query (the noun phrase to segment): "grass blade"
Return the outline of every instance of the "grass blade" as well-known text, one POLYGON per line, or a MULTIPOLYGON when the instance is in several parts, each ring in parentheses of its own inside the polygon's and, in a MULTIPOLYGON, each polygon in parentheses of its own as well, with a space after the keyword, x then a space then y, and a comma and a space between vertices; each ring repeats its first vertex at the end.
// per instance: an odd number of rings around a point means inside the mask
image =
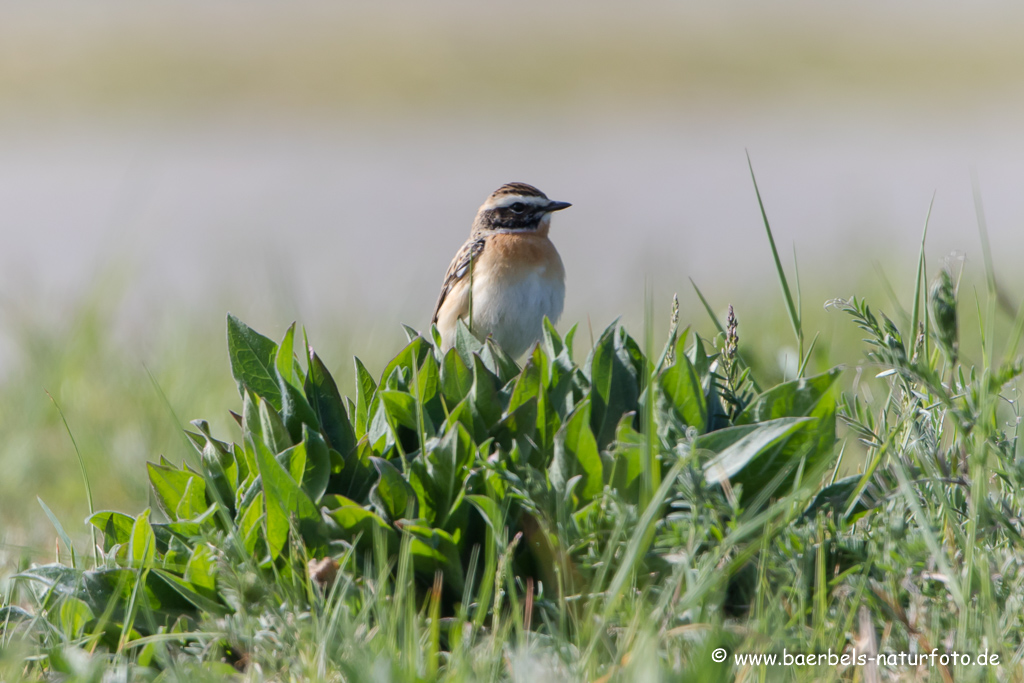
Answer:
MULTIPOLYGON (((931 214, 934 204, 936 194, 934 191, 927 212, 921 239, 915 285, 915 291, 910 330, 909 329, 911 353, 916 343, 920 318, 923 284, 925 277, 925 243, 931 214)), ((924 337, 924 359, 929 358, 928 343, 927 319, 924 337)), ((927 306, 925 314, 927 317, 927 306)))
MULTIPOLYGON (((59 414, 74 448, 83 478, 86 493, 90 517, 95 513, 94 502, 87 470, 82 455, 61 407, 50 393, 47 390, 46 393, 57 410, 59 414)), ((99 559, 96 532, 95 526, 90 525, 90 529, 92 544, 92 552, 95 565, 99 566, 99 559)))
POLYGON ((747 159, 758 203, 781 285, 791 324, 799 346, 799 356, 803 356, 803 339, 802 328, 799 311, 792 295, 777 249, 756 180, 749 153, 747 151, 747 159))

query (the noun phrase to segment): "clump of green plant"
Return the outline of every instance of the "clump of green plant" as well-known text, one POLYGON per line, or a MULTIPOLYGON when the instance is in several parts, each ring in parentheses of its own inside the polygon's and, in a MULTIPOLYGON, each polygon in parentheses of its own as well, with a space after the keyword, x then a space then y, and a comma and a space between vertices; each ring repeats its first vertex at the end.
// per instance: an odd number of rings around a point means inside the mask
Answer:
POLYGON ((435 601, 438 613, 481 627, 500 621, 494 577, 500 566, 516 588, 503 599, 531 605, 532 627, 557 623, 556 631, 575 628, 564 606, 609 571, 607 561, 631 541, 628 576, 666 567, 648 554, 669 500, 687 500, 676 483, 684 472, 704 490, 725 483, 738 506, 764 507, 769 498, 830 458, 835 438, 833 385, 838 371, 782 384, 737 408, 733 359, 708 354, 701 338, 673 332, 659 358, 647 358, 623 328, 612 325, 601 335, 582 366, 573 361, 573 329, 563 339, 547 324, 543 341, 520 367, 491 341, 481 342, 460 326, 455 347, 443 355, 437 342, 409 330, 409 343, 375 380, 357 359, 355 398, 343 398, 324 364, 305 342, 296 355, 294 325, 278 344, 228 316, 230 363, 242 400, 235 443, 217 439, 202 420, 188 433, 199 455, 193 463, 151 462, 149 474, 156 509, 133 517, 119 512, 97 512, 88 521, 103 533, 102 556, 94 569, 48 565, 21 574, 43 587, 42 606, 61 610, 70 631, 118 649, 161 632, 195 629, 202 615, 232 615, 257 598, 233 582, 232 575, 305 587, 294 599, 311 599, 308 560, 331 557, 353 582, 405 568, 411 593, 435 601), (625 518, 637 525, 623 536, 625 518))

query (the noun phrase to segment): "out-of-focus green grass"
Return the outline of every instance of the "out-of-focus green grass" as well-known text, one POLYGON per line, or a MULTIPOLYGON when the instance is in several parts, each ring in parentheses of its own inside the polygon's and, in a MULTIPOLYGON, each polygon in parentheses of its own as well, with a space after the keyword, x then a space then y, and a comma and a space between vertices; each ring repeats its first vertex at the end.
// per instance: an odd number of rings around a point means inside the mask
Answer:
MULTIPOLYGON (((181 430, 193 419, 206 418, 220 434, 235 428, 228 409, 239 410, 241 401, 231 378, 225 344, 224 308, 211 305, 202 311, 182 308, 147 321, 126 321, 123 306, 126 284, 103 283, 79 300, 67 303, 57 315, 25 300, 0 310, 0 326, 11 350, 0 386, 0 564, 27 554, 37 561, 53 557, 55 532, 35 499, 41 498, 75 539, 84 540, 88 534, 84 520, 90 511, 76 451, 59 412, 60 407, 84 461, 97 510, 115 509, 134 513, 148 504, 145 462, 164 456, 176 463, 194 455, 181 430)), ((353 354, 359 354, 370 368, 377 371, 393 348, 358 346, 354 330, 341 326, 341 316, 331 321, 310 321, 329 348, 318 348, 346 393, 350 393, 353 354)), ((281 312, 260 316, 277 320, 282 330, 290 323, 281 312)), ((396 320, 394 339, 404 338, 396 320)))

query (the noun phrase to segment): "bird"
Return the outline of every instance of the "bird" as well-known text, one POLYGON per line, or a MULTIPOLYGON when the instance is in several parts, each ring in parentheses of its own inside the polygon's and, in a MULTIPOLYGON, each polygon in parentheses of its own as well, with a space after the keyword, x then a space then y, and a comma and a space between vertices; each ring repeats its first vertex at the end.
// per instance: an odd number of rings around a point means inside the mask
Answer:
POLYGON ((461 318, 480 339, 492 338, 511 358, 518 358, 542 337, 544 316, 556 323, 563 310, 565 291, 565 271, 560 255, 548 237, 552 213, 570 207, 571 203, 551 200, 536 187, 522 182, 511 182, 503 185, 493 192, 479 208, 468 239, 457 252, 446 272, 432 319, 441 336, 443 353, 454 347, 457 322, 461 318))

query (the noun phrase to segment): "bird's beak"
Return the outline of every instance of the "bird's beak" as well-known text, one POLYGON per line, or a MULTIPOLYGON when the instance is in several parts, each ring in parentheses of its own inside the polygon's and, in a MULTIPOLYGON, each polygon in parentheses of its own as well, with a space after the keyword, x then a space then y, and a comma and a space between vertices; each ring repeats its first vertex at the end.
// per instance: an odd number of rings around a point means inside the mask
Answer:
POLYGON ((567 202, 556 201, 552 201, 543 209, 547 212, 552 212, 562 210, 567 208, 571 206, 571 204, 567 202))

